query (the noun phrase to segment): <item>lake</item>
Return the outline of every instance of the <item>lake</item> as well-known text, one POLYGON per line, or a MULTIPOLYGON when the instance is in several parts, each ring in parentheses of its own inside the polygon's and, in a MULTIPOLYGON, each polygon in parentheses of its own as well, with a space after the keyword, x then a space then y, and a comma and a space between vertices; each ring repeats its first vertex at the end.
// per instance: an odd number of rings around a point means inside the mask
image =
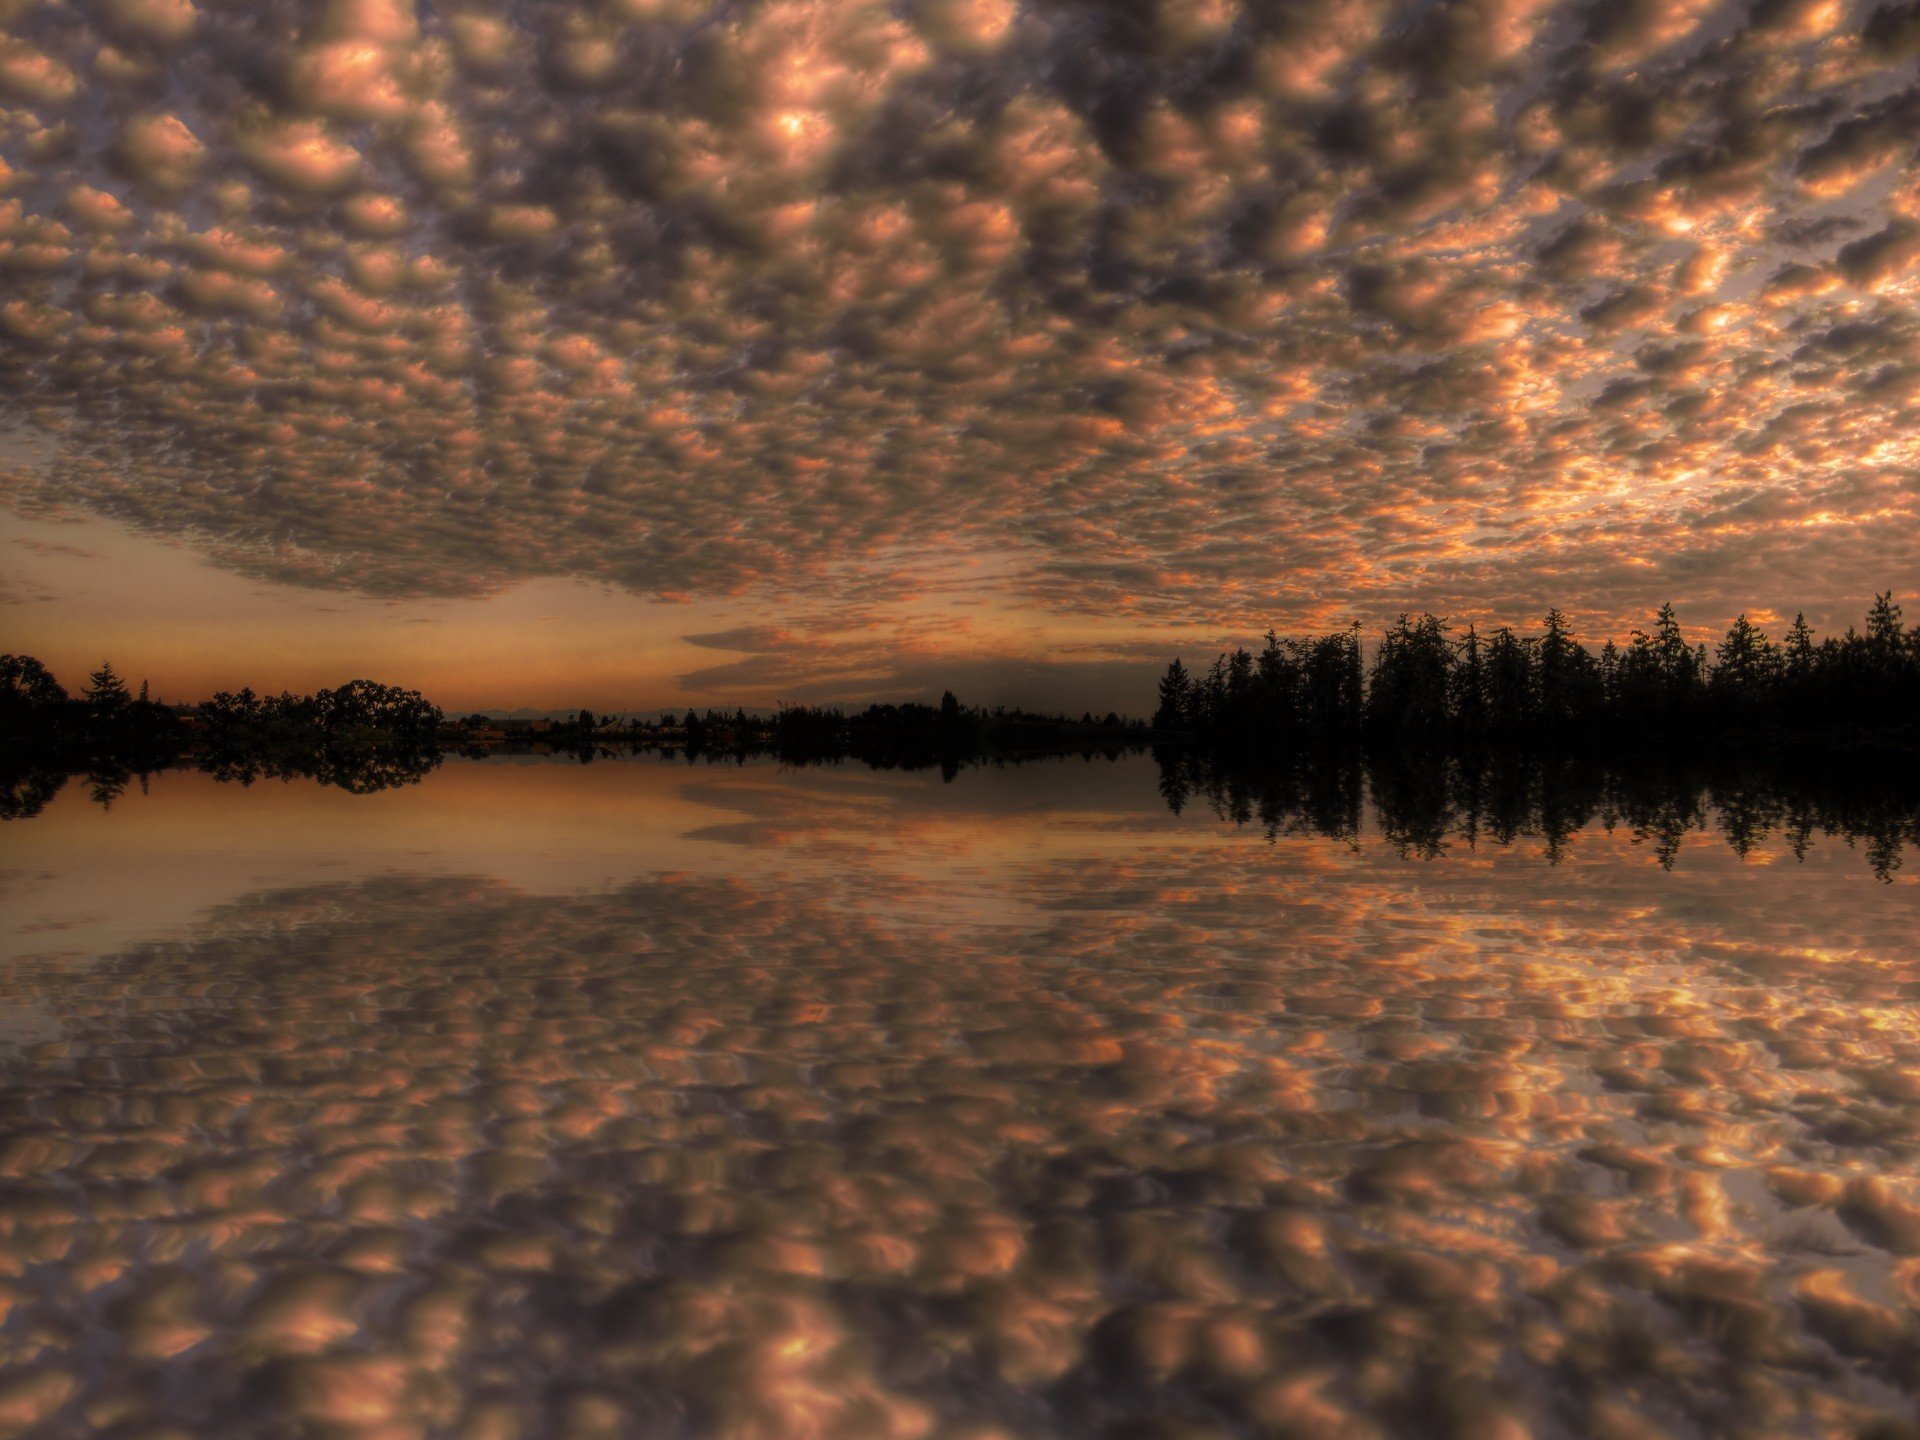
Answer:
POLYGON ((1920 1379, 1920 894, 1914 870, 1833 835, 1742 843, 1588 820, 1569 836, 1394 844, 1371 810, 1343 837, 1230 824, 1200 802, 1170 811, 1153 760, 1143 756, 932 773, 604 760, 449 761, 418 785, 371 795, 168 771, 100 806, 79 780, 0 835, 0 1436, 989 1438, 1909 1436, 1920 1379))

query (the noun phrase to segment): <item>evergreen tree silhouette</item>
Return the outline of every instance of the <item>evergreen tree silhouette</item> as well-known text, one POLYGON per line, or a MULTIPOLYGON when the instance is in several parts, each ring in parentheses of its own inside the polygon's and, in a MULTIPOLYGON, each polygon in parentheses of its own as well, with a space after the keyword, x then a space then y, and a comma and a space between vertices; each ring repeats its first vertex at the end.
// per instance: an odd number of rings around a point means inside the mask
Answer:
POLYGON ((1596 656, 1578 641, 1560 608, 1548 610, 1539 636, 1522 636, 1504 624, 1484 633, 1474 624, 1456 641, 1442 619, 1404 614, 1383 632, 1370 669, 1363 677, 1358 625, 1334 634, 1283 640, 1270 629, 1257 657, 1240 648, 1220 654, 1198 681, 1177 658, 1161 680, 1156 726, 1189 729, 1209 749, 1226 752, 1314 749, 1364 738, 1366 743, 1562 744, 1585 740, 1617 745, 1654 736, 1679 745, 1739 733, 1782 732, 1796 744, 1843 732, 1873 736, 1875 744, 1913 745, 1920 740, 1920 633, 1907 629, 1891 592, 1876 594, 1864 631, 1818 641, 1800 614, 1778 646, 1744 612, 1714 649, 1688 641, 1671 602, 1660 605, 1650 630, 1634 629, 1624 647, 1609 639, 1596 656))
POLYGON ((84 694, 87 703, 93 711, 102 716, 114 715, 131 702, 131 697, 124 682, 108 661, 91 673, 84 694))
POLYGON ((1169 665, 1158 686, 1159 703, 1152 720, 1155 729, 1174 730, 1183 728, 1189 723, 1192 684, 1190 677, 1180 658, 1176 656, 1169 665))

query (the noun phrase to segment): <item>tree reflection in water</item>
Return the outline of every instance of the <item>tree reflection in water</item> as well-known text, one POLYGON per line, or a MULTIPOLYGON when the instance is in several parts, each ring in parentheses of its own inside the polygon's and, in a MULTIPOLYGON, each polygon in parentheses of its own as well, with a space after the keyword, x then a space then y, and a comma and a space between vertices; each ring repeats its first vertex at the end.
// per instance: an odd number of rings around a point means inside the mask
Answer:
POLYGON ((1717 834, 1741 858, 1777 835, 1798 858, 1820 834, 1858 844, 1875 874, 1885 880, 1901 867, 1906 846, 1920 846, 1920 767, 1899 757, 1796 759, 1722 756, 1627 766, 1569 753, 1461 751, 1414 754, 1319 751, 1267 764, 1239 764, 1194 748, 1157 748, 1161 795, 1175 815, 1197 801, 1230 825, 1259 825, 1268 836, 1312 833, 1357 844, 1368 819, 1383 840, 1404 855, 1433 858, 1451 849, 1511 845, 1524 838, 1541 839, 1548 859, 1556 864, 1583 829, 1623 830, 1647 843, 1662 866, 1670 869, 1689 835, 1717 834))
POLYGON ((396 878, 268 892, 214 914, 195 935, 82 964, 30 960, 0 975, 0 1008, 36 1009, 47 1023, 0 1060, 0 1295, 8 1306, 0 1420, 32 1434, 719 1436, 739 1440, 882 1436, 1896 1434, 1913 1404, 1920 1290, 1920 978, 1909 887, 1886 888, 1829 849, 1768 875, 1722 851, 1670 877, 1620 835, 1580 834, 1559 865, 1483 850, 1410 866, 1395 851, 1182 827, 1103 855, 1021 867, 1001 913, 966 923, 913 918, 948 879, 937 856, 918 874, 862 868, 802 882, 750 850, 733 876, 654 875, 602 893, 537 896, 495 882, 396 878))
MULTIPOLYGON (((1741 857, 1778 835, 1797 858, 1822 834, 1860 847, 1873 873, 1885 880, 1901 867, 1906 846, 1920 847, 1920 766, 1894 755, 1783 759, 1729 756, 1628 766, 1567 752, 1457 751, 1416 754, 1321 750, 1251 765, 1185 746, 1155 748, 1160 796, 1176 817, 1198 802, 1232 826, 1258 825, 1267 836, 1315 834, 1354 845, 1368 831, 1407 856, 1436 857, 1451 848, 1506 847, 1524 839, 1542 839, 1548 861, 1558 863, 1575 835, 1587 828, 1627 830, 1669 869, 1690 835, 1715 833, 1741 857)), ((252 785, 262 780, 311 780, 362 795, 419 784, 440 767, 442 754, 403 746, 320 752, 295 760, 207 757, 197 767, 222 782, 252 785)), ((63 771, 0 764, 0 820, 32 818, 46 808, 70 777, 63 771)), ((90 799, 107 809, 136 777, 144 790, 150 773, 107 767, 83 777, 90 799)), ((644 762, 734 768, 748 763, 741 753, 684 754, 644 762)), ((981 762, 994 769, 1056 765, 1062 756, 981 762)), ((586 747, 571 756, 584 765, 622 753, 586 747)), ((963 767, 950 759, 938 765, 949 782, 963 767)), ((1118 758, 1089 751, 1085 760, 1118 758)))

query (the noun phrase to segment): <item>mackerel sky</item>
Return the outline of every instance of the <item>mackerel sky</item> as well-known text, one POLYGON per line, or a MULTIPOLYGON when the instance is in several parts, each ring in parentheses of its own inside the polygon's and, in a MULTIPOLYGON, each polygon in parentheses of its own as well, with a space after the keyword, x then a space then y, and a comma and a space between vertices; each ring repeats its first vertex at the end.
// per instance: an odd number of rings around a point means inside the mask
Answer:
POLYGON ((1121 705, 1169 651, 1427 608, 1458 619, 1529 621, 1557 603, 1593 638, 1622 633, 1667 598, 1705 632, 1740 612, 1845 626, 1876 591, 1918 580, 1920 5, 1788 0, 1417 3, 1007 3, 1003 0, 411 4, 411 0, 6 0, 0 7, 0 606, 5 647, 44 654, 70 683, 103 653, 172 685, 329 683, 370 667, 457 704, 772 700, 925 691, 956 677, 982 698, 1121 705))

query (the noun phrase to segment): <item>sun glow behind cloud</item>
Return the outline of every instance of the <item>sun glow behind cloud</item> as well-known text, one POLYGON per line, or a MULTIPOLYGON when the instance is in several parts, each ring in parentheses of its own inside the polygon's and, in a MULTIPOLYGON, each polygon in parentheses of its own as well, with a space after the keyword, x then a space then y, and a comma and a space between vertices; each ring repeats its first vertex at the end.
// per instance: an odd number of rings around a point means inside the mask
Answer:
POLYGON ((1707 622, 1744 603, 1822 609, 1920 574, 1910 442, 1920 381, 1913 296, 1920 256, 1915 7, 1822 3, 1045 4, 462 3, 105 0, 11 7, 0 62, 0 372, 9 419, 38 426, 55 448, 9 469, 0 496, 22 515, 94 514, 188 541, 217 564, 268 580, 403 599, 488 594, 542 576, 817 620, 893 614, 950 561, 992 554, 997 605, 1078 626, 1167 624, 1215 634, 1423 607, 1517 619, 1554 600, 1606 625, 1674 593, 1707 622))

